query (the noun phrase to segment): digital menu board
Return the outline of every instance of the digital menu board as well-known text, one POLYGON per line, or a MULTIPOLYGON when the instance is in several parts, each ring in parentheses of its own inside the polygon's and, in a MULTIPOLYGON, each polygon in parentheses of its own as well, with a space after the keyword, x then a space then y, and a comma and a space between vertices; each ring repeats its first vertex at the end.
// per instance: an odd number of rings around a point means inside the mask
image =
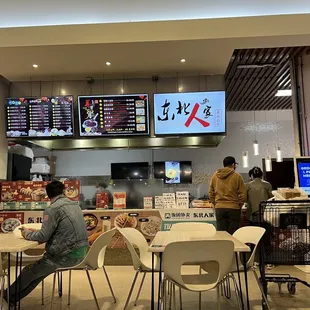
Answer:
POLYGON ((73 96, 54 96, 52 97, 28 98, 12 98, 6 99, 6 103, 5 107, 6 111, 6 137, 64 137, 73 136, 73 96))
POLYGON ((79 118, 80 136, 109 136, 142 135, 149 135, 148 112, 148 95, 144 94, 135 94, 133 95, 114 95, 84 96, 79 96, 78 100, 79 118))
POLYGON ((204 134, 225 133, 226 129, 225 96, 225 91, 215 91, 211 92, 176 93, 160 94, 154 94, 154 115, 155 135, 183 135, 204 134))
POLYGON ((301 189, 306 192, 309 197, 310 195, 310 158, 308 157, 304 157, 302 158, 296 158, 296 162, 298 178, 298 184, 301 189))

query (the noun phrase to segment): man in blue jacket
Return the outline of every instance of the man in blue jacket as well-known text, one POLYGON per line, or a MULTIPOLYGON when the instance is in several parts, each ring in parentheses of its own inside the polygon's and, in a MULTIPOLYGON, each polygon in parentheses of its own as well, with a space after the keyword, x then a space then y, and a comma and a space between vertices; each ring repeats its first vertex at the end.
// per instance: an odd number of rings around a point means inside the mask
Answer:
MULTIPOLYGON (((46 190, 48 196, 51 201, 51 206, 44 211, 43 222, 42 226, 40 230, 34 230, 22 228, 22 234, 25 239, 46 244, 45 249, 46 251, 43 257, 35 263, 27 266, 22 270, 21 281, 21 286, 19 291, 19 277, 17 280, 17 293, 15 282, 10 287, 10 304, 18 301, 28 295, 44 278, 53 273, 59 268, 65 268, 72 267, 80 263, 84 258, 87 252, 88 246, 88 237, 85 223, 82 212, 79 206, 64 196, 64 186, 62 182, 54 181, 47 185, 46 190)), ((7 300, 7 290, 4 295, 5 300, 7 300)))

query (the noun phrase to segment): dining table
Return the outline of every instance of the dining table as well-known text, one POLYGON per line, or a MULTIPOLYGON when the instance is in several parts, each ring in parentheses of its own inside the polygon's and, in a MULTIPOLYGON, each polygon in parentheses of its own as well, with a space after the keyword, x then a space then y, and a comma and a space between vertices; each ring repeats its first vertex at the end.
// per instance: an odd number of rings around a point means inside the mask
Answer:
POLYGON ((243 298, 242 287, 241 282, 239 260, 239 255, 241 256, 241 260, 243 267, 245 282, 246 297, 246 301, 247 309, 250 309, 249 295, 248 290, 248 280, 246 264, 246 254, 252 252, 249 246, 237 239, 227 232, 223 231, 217 231, 212 235, 202 231, 158 231, 155 236, 149 247, 148 251, 152 253, 152 270, 151 293, 151 310, 155 310, 155 273, 154 269, 155 255, 158 255, 160 261, 159 264, 159 277, 158 298, 157 309, 160 309, 160 288, 162 280, 162 258, 164 254, 165 248, 168 244, 175 242, 187 241, 206 240, 225 240, 232 241, 234 245, 234 250, 237 270, 241 301, 242 308, 245 309, 243 298))
MULTIPOLYGON (((8 278, 8 282, 7 301, 10 306, 10 302, 11 304, 10 298, 10 294, 9 289, 10 291, 11 277, 11 252, 16 254, 15 259, 16 257, 15 264, 15 285, 19 288, 16 291, 17 296, 20 297, 21 278, 22 264, 22 253, 27 250, 38 247, 38 242, 33 241, 29 241, 23 238, 24 237, 17 236, 13 233, 0 233, 0 256, 3 252, 8 254, 8 267, 7 272, 8 278), (20 275, 19 280, 18 287, 17 284, 18 275, 20 275)), ((14 309, 20 309, 20 301, 18 302, 14 301, 14 309)))

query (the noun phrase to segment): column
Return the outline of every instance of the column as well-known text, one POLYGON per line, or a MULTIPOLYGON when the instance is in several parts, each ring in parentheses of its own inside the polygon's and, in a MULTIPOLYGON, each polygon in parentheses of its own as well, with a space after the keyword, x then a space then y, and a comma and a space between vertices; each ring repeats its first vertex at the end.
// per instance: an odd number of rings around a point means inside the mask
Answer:
POLYGON ((5 107, 4 109, 5 98, 8 97, 9 92, 9 83, 6 79, 1 76, 0 77, 0 180, 5 180, 7 177, 7 169, 8 147, 8 142, 6 138, 5 125, 5 107))
POLYGON ((291 60, 291 79, 292 95, 293 111, 294 121, 295 143, 296 156, 310 156, 310 55, 304 54, 304 55, 295 59, 291 60))

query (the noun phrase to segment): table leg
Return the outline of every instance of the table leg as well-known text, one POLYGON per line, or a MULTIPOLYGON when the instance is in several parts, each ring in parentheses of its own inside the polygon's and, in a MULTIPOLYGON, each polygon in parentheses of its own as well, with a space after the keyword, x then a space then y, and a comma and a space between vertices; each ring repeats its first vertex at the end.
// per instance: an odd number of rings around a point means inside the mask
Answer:
POLYGON ((15 294, 14 309, 16 310, 17 308, 17 307, 18 301, 17 303, 19 289, 18 286, 17 279, 18 275, 19 259, 19 253, 16 253, 15 268, 15 294))
POLYGON ((236 264, 238 276, 239 286, 240 293, 240 297, 241 301, 242 309, 244 309, 243 295, 241 281, 240 273, 239 264, 238 253, 235 253, 236 264))
POLYGON ((247 308, 248 310, 250 309, 249 294, 248 289, 248 285, 247 268, 247 263, 246 254, 244 251, 242 254, 242 262, 244 269, 245 284, 246 288, 246 294, 247 304, 247 308))
POLYGON ((58 272, 58 293, 59 297, 62 297, 63 292, 62 291, 62 272, 58 272))
POLYGON ((160 306, 161 298, 162 297, 160 293, 161 291, 162 274, 162 252, 160 252, 159 255, 160 264, 159 273, 159 278, 158 293, 158 305, 157 309, 160 310, 160 306))
POLYGON ((19 293, 18 297, 19 295, 19 299, 18 310, 22 309, 21 308, 21 290, 22 274, 22 251, 20 254, 19 269, 19 293))
POLYGON ((10 253, 8 253, 8 281, 7 296, 7 302, 9 306, 11 301, 10 298, 10 292, 11 294, 10 290, 11 276, 11 268, 10 253))
POLYGON ((154 310, 155 309, 154 304, 154 299, 155 301, 154 294, 154 255, 155 255, 153 251, 152 254, 152 273, 151 288, 151 310, 154 310))

